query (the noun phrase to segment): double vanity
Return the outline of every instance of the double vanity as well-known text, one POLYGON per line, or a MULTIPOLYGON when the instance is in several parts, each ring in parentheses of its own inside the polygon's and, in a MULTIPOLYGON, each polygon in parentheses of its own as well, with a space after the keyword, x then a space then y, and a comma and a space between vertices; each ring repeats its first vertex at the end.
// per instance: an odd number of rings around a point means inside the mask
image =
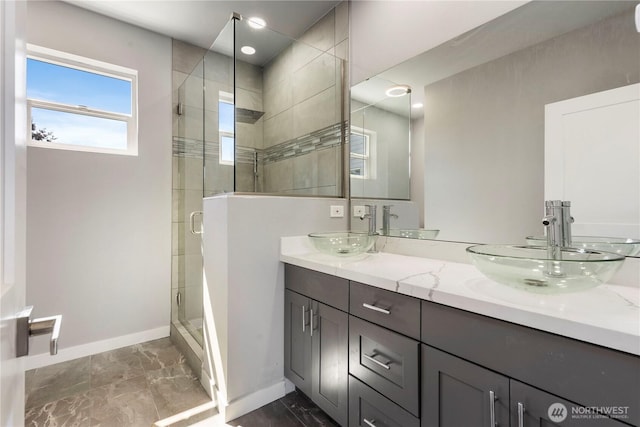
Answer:
POLYGON ((321 253, 304 237, 282 237, 280 259, 285 265, 285 376, 342 426, 386 426, 409 427, 444 426, 532 426, 550 422, 565 426, 620 426, 640 424, 640 337, 638 288, 606 285, 578 293, 543 295, 506 287, 487 278, 469 264, 381 252, 342 258, 321 253))

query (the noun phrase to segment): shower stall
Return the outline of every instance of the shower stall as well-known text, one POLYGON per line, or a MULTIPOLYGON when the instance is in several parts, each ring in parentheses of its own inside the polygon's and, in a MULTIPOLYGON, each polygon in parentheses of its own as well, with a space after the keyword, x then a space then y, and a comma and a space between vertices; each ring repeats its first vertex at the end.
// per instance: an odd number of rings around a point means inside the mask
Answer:
POLYGON ((348 99, 345 95, 348 20, 337 16, 348 9, 344 6, 333 9, 296 40, 237 15, 233 16, 208 51, 191 46, 180 45, 187 53, 178 55, 183 62, 189 53, 193 66, 188 73, 174 71, 173 158, 173 220, 172 339, 191 355, 186 356, 195 372, 200 373, 203 341, 203 297, 202 248, 202 199, 226 193, 256 193, 293 196, 340 197, 345 194, 343 178, 348 99))

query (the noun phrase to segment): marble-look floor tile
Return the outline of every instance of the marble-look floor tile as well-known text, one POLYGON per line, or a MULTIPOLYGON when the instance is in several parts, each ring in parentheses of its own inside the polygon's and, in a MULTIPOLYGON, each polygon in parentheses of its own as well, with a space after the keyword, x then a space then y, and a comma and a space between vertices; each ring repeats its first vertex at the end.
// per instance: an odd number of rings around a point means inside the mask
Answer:
POLYGON ((94 388, 120 381, 142 376, 144 372, 138 352, 130 347, 102 353, 97 355, 91 356, 91 387, 94 388))
POLYGON ((63 398, 87 391, 90 387, 90 356, 78 359, 69 361, 41 368, 36 369, 35 372, 26 377, 27 384, 26 407, 27 409, 41 406, 47 403, 59 400, 63 398))
POLYGON ((281 403, 299 419, 303 422, 306 427, 338 427, 339 425, 317 406, 304 394, 296 390, 280 399, 281 403))
POLYGON ((25 427, 65 427, 69 426, 80 427, 87 427, 91 426, 91 416, 92 402, 88 395, 88 391, 48 403, 42 406, 28 409, 25 415, 25 427))
POLYGON ((278 400, 273 402, 247 414, 227 423, 227 425, 237 427, 307 427, 302 423, 278 400))
POLYGON ((118 382, 91 390, 89 394, 93 404, 91 420, 92 426, 109 427, 121 427, 125 426, 134 427, 148 427, 159 419, 154 400, 144 376, 140 376, 131 379, 118 382))
POLYGON ((210 401, 210 399, 189 367, 184 363, 162 369, 147 372, 146 377, 160 416, 162 418, 170 416, 205 403, 210 401))
POLYGON ((147 371, 165 368, 180 364, 184 362, 185 358, 171 342, 169 338, 164 338, 152 341, 137 345, 137 348, 142 365, 146 372, 147 371))

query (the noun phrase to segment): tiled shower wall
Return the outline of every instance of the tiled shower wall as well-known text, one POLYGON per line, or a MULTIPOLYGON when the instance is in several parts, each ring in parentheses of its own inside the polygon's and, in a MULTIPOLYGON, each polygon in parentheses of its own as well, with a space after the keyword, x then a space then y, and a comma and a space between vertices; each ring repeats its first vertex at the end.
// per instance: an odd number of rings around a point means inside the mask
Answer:
POLYGON ((348 52, 348 4, 344 1, 321 19, 294 43, 268 64, 264 70, 264 102, 265 114, 262 119, 264 131, 263 141, 264 147, 262 162, 264 169, 263 181, 264 191, 293 194, 341 196, 342 160, 340 138, 335 137, 342 120, 343 88, 341 83, 346 76, 348 52))

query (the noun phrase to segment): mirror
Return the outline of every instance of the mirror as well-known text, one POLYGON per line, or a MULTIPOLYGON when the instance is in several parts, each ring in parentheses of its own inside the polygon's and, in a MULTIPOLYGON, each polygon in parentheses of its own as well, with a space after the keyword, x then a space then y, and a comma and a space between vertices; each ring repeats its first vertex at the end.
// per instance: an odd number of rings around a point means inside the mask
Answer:
POLYGON ((349 164, 350 176, 350 194, 352 198, 410 200, 410 178, 409 174, 411 113, 411 90, 407 87, 379 77, 372 77, 356 85, 351 88, 351 112, 349 140, 350 152, 349 164))
MULTIPOLYGON (((619 1, 554 1, 550 2, 530 2, 504 15, 379 74, 378 78, 410 85, 413 100, 424 102, 423 122, 424 134, 411 136, 423 139, 425 155, 423 176, 412 176, 425 182, 424 200, 418 195, 412 195, 413 200, 425 206, 425 228, 441 230, 437 239, 479 243, 524 243, 527 236, 544 234, 542 219, 545 198, 545 157, 561 147, 545 147, 545 106, 634 84, 640 82, 640 35, 634 27, 634 8, 637 2, 619 1)), ((608 188, 607 205, 630 212, 629 217, 640 218, 640 154, 631 155, 623 169, 605 160, 596 167, 587 165, 580 155, 594 149, 586 146, 567 150, 579 173, 604 183, 598 189, 608 188), (630 200, 618 190, 627 185, 636 199, 630 200)), ((572 201, 572 215, 579 221, 585 206, 594 207, 600 195, 586 187, 579 192, 584 199, 566 191, 562 194, 552 196, 572 201)), ((640 238, 640 226, 637 220, 625 230, 636 230, 630 235, 616 237, 640 238)), ((605 154, 608 143, 607 129, 598 149, 605 154)), ((630 152, 638 153, 637 140, 630 152)), ((629 125, 636 131, 640 125, 636 122, 629 125)))

